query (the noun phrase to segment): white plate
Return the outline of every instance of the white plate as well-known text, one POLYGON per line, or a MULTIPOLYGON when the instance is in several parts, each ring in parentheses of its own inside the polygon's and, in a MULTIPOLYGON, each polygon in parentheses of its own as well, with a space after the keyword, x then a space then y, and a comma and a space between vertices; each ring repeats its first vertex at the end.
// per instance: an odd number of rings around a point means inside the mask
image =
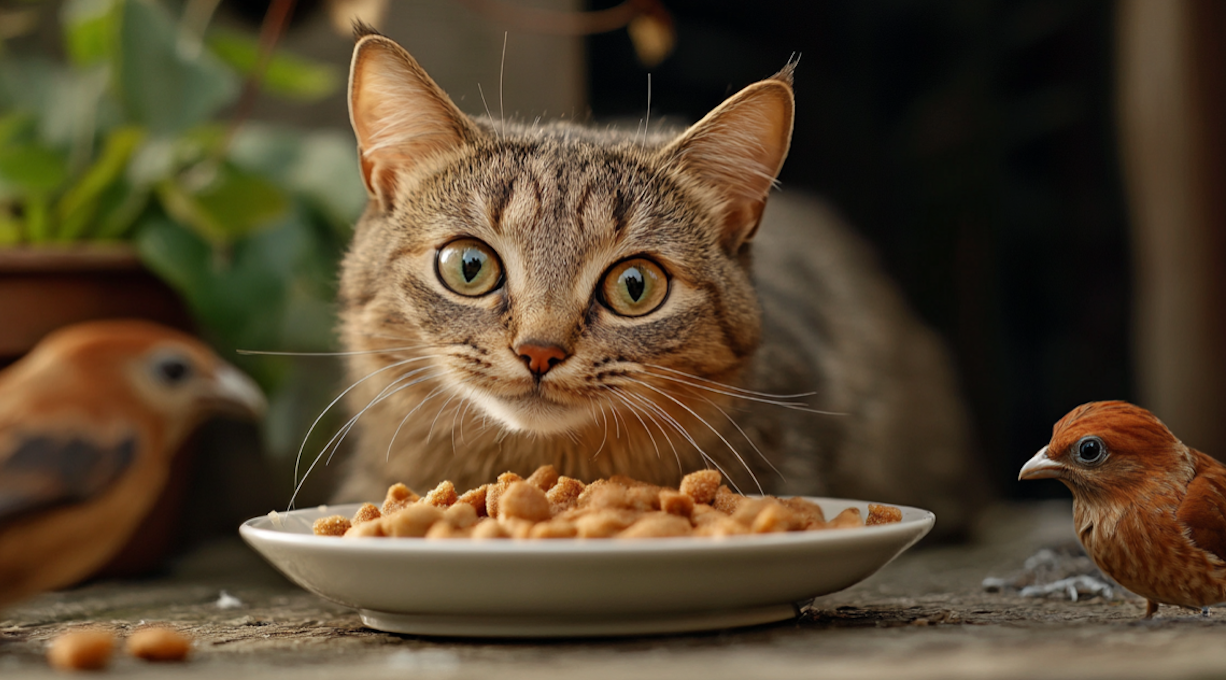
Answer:
MULTIPOLYGON (((253 518, 242 525, 239 532, 251 546, 292 581, 323 598, 357 609, 365 625, 383 631, 423 635, 494 637, 572 637, 674 633, 761 624, 796 617, 798 603, 849 587, 873 574, 929 532, 936 519, 929 511, 902 506, 902 522, 861 528, 710 538, 499 540, 384 538, 345 539, 312 535, 311 526, 318 517, 336 514, 351 516, 358 504, 303 510, 253 518)), ((829 518, 851 505, 867 516, 867 502, 814 498, 829 518)))

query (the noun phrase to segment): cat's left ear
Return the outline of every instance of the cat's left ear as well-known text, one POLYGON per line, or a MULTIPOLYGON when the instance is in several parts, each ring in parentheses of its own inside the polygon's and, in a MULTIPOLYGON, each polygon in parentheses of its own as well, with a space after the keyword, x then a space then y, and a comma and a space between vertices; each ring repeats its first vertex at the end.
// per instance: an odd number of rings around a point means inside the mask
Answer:
POLYGON ((661 156, 695 177, 725 200, 722 210, 722 240, 727 251, 733 254, 756 233, 767 196, 789 150, 794 112, 792 81, 793 63, 789 63, 784 69, 771 78, 752 84, 726 100, 661 151, 661 156))

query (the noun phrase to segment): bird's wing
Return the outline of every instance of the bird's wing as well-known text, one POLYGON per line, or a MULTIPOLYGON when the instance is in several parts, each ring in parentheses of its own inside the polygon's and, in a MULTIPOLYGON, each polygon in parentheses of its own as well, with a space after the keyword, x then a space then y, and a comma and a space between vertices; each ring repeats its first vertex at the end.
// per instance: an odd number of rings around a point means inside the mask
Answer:
POLYGON ((103 445, 79 435, 54 437, 43 434, 15 434, 0 444, 0 526, 30 512, 83 501, 103 491, 131 465, 136 455, 137 441, 135 436, 129 436, 113 444, 103 445))
POLYGON ((1226 467, 1204 454, 1197 452, 1196 476, 1188 487, 1188 492, 1178 510, 1178 518, 1188 529, 1190 537, 1197 546, 1226 561, 1226 467))

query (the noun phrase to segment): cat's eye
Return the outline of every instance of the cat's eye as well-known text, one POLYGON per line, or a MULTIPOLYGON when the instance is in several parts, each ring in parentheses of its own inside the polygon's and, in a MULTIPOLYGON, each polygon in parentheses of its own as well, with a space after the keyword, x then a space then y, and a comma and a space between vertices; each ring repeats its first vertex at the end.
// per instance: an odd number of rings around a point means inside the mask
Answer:
POLYGON ((502 266, 496 253, 487 245, 479 240, 471 238, 463 238, 450 242, 439 249, 436 259, 436 271, 439 278, 449 289, 461 295, 470 296, 481 296, 499 287, 503 279, 502 266))
POLYGON ((657 264, 645 258, 638 257, 628 259, 614 265, 605 275, 601 285, 599 298, 606 306, 619 315, 632 317, 645 315, 657 309, 666 298, 669 287, 669 281, 663 269, 657 264))

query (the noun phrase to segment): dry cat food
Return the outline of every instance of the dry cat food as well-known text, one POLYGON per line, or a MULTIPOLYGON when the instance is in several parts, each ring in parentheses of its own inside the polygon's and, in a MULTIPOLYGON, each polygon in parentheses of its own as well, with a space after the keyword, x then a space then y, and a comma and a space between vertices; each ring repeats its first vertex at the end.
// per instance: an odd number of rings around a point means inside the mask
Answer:
POLYGON ((126 641, 126 649, 128 653, 135 657, 150 661, 167 662, 185 660, 190 652, 191 643, 185 636, 174 630, 168 628, 148 627, 134 632, 126 641))
MULTIPOLYGON (((50 665, 61 670, 101 670, 108 666, 114 650, 116 638, 111 632, 99 630, 81 630, 64 633, 55 638, 49 646, 47 655, 50 665)), ((148 661, 184 661, 190 652, 191 641, 182 634, 172 629, 159 627, 147 627, 136 631, 127 638, 125 648, 130 655, 148 661)))
POLYGON ((99 670, 107 667, 113 652, 116 638, 110 632, 97 630, 82 630, 62 634, 53 640, 48 650, 47 657, 51 666, 61 670, 99 670))
POLYGON ((499 476, 496 482, 459 494, 448 480, 421 497, 401 483, 390 486, 382 506, 364 503, 351 518, 338 515, 317 519, 313 528, 316 535, 354 537, 504 538, 626 538, 730 535, 847 528, 902 521, 900 508, 870 503, 866 519, 857 508, 849 508, 827 521, 819 506, 801 498, 747 497, 729 490, 718 471, 704 470, 685 476, 676 490, 617 475, 588 484, 558 474, 554 467, 546 464, 525 479, 510 471, 499 476))

